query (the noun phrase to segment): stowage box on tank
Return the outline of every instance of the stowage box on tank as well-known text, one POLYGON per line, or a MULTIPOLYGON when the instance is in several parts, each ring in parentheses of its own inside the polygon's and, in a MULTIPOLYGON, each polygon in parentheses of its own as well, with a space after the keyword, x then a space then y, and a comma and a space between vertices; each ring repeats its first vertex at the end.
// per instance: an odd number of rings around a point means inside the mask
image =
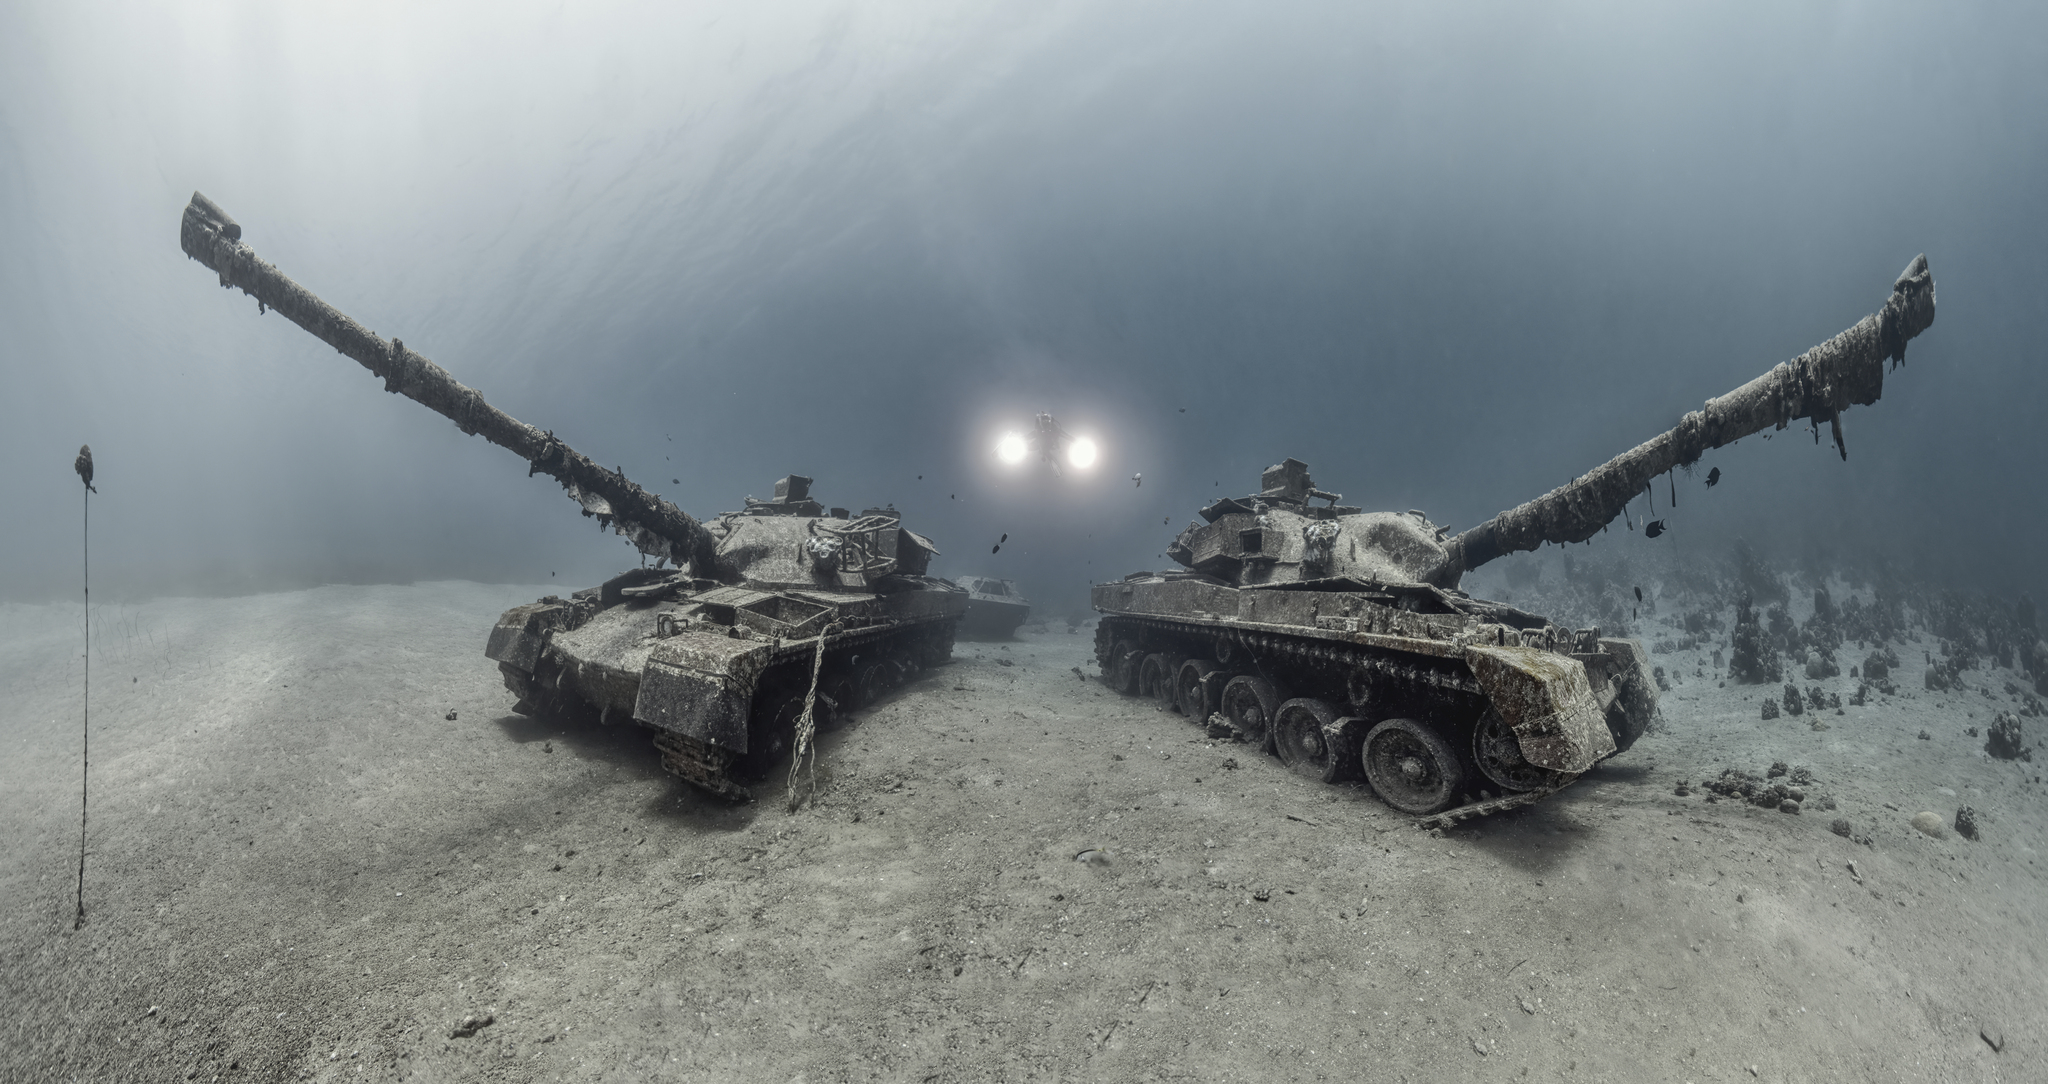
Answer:
POLYGON ((964 589, 924 574, 935 546, 903 526, 893 508, 868 509, 856 516, 811 500, 809 478, 791 475, 777 483, 774 496, 705 524, 543 431, 497 410, 430 360, 364 328, 257 257, 232 218, 196 192, 181 218, 181 248, 217 274, 221 285, 245 292, 379 376, 388 391, 403 394, 527 460, 530 472, 553 476, 588 516, 628 539, 653 566, 632 569, 597 587, 511 609, 492 628, 486 652, 518 698, 514 711, 634 722, 652 729, 666 769, 711 792, 740 801, 752 797, 742 781, 765 773, 814 727, 829 725, 917 671, 947 660, 968 598, 964 589))
POLYGON ((1682 418, 1677 426, 1561 487, 1454 537, 1418 512, 1366 512, 1314 487, 1306 464, 1290 459, 1265 471, 1259 494, 1210 503, 1167 551, 1182 569, 1141 573, 1091 589, 1099 621, 1095 651, 1107 682, 1125 694, 1154 696, 1198 722, 1224 727, 1298 771, 1328 782, 1361 778, 1389 805, 1438 825, 1531 802, 1570 783, 1602 759, 1629 749, 1657 714, 1657 690, 1639 641, 1604 637, 1597 628, 1572 629, 1504 604, 1475 599, 1458 589, 1462 574, 1506 553, 1587 540, 1619 515, 1652 479, 1748 434, 1805 419, 1818 442, 1823 422, 1845 458, 1841 412, 1879 398, 1887 360, 1903 364, 1906 343, 1934 321, 1934 284, 1923 256, 1900 276, 1882 309, 1835 337, 1682 418))

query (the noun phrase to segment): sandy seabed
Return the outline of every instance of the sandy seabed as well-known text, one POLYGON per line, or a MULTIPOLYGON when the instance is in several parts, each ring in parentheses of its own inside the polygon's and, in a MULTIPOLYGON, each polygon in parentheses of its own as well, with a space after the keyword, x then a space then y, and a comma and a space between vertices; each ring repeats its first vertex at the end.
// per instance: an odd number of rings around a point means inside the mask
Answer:
POLYGON ((1833 712, 1760 720, 1761 687, 1718 686, 1704 650, 1656 659, 1676 676, 1662 727, 1545 803, 1445 833, 1424 833, 1356 787, 1312 783, 1097 681, 1090 630, 1026 630, 1010 644, 961 643, 952 661, 824 738, 816 804, 791 815, 778 780, 752 806, 726 807, 665 776, 637 727, 576 728, 518 717, 481 645, 495 614, 552 588, 436 583, 94 607, 88 924, 75 933, 83 609, 0 605, 0 1078, 8 1081, 349 1080, 1192 1080, 2031 1081, 2048 1079, 2042 765, 1991 760, 1965 731, 2007 707, 2000 670, 1970 672, 1967 693, 1923 693, 1918 645, 1902 644, 1901 696, 1833 712), (1775 760, 1809 768, 1817 780, 1802 815, 1706 799, 1698 784, 1729 767, 1760 773, 1775 760), (1976 808, 1983 839, 1927 838, 1908 818, 1976 808), (1841 816, 1867 844, 1831 833, 1841 816))

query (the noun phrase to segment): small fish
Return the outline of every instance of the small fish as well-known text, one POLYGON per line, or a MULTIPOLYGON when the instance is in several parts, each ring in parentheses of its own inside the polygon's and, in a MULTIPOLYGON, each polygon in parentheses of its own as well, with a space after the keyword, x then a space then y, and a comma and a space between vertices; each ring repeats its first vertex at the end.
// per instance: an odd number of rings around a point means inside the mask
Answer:
POLYGON ((994 554, 999 552, 1000 548, 1000 543, 992 547, 991 553, 994 554))
POLYGON ((1639 603, 1643 600, 1643 595, 1640 587, 1636 585, 1634 592, 1637 602, 1639 603))
POLYGON ((679 478, 672 478, 672 484, 680 484, 679 478))
POLYGON ((1170 525, 1171 517, 1167 517, 1162 520, 1163 525, 1170 525))
POLYGON ((1134 482, 1134 487, 1142 487, 1142 473, 1135 473, 1132 477, 1134 482))
POLYGON ((1007 534, 1003 533, 999 539, 999 543, 1003 543, 1007 542, 1007 534))
POLYGON ((957 494, 949 494, 949 499, 957 500, 957 494))
POLYGON ((1636 608, 1632 608, 1632 620, 1636 620, 1639 616, 1639 612, 1636 608))
POLYGON ((1717 484, 1720 479, 1721 473, 1718 467, 1711 469, 1709 474, 1706 479, 1706 485, 1711 488, 1717 484))
POLYGON ((923 475, 919 475, 917 476, 918 480, 922 480, 923 479, 923 475))
POLYGON ((1666 529, 1664 522, 1660 520, 1649 522, 1646 527, 1644 532, 1646 537, 1654 539, 1663 533, 1666 529))
POLYGON ((1180 413, 1186 413, 1186 409, 1187 408, 1183 407, 1178 409, 1180 413))

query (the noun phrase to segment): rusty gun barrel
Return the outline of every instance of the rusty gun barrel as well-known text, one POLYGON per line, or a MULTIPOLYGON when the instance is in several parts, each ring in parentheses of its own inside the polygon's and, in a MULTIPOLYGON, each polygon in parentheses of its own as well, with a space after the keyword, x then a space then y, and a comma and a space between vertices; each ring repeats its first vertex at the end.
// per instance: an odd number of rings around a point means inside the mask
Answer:
POLYGON ((1838 335, 1686 415, 1674 427, 1543 496, 1506 511, 1450 539, 1443 568, 1431 581, 1455 583, 1458 576, 1508 553, 1537 549, 1543 543, 1583 542, 1611 522, 1659 474, 1696 462, 1703 453, 1775 425, 1780 431, 1797 419, 1829 424, 1837 450, 1847 459, 1840 415, 1850 406, 1874 404, 1881 395, 1887 360, 1903 364, 1907 342, 1932 325, 1935 315, 1935 287, 1925 255, 1920 255, 1899 276, 1882 308, 1838 335))
POLYGON ((241 240, 242 228, 209 199, 196 192, 181 216, 181 248, 217 274, 222 288, 237 287, 259 300, 259 311, 272 308, 385 381, 386 391, 403 394, 453 421, 466 434, 479 435, 527 460, 530 474, 540 471, 556 479, 587 514, 627 537, 643 553, 690 567, 697 576, 716 577, 715 540, 699 522, 663 499, 568 447, 550 432, 528 425, 487 404, 477 391, 456 381, 447 371, 394 338, 388 342, 329 305, 260 258, 241 240))

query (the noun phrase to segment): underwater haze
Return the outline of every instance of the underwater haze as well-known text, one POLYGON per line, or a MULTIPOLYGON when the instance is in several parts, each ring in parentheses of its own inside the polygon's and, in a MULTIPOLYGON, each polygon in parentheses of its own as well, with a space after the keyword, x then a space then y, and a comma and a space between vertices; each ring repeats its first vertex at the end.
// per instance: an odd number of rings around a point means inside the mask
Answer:
POLYGON ((42 602, 78 592, 78 444, 96 451, 92 574, 103 599, 441 579, 589 586, 637 559, 511 455, 469 438, 191 263, 177 250, 177 216, 195 188, 236 216, 255 251, 341 310, 431 358, 492 401, 703 518, 801 472, 829 506, 893 505, 944 551, 935 572, 1013 577, 1051 614, 1084 612, 1086 583, 1166 565, 1164 545, 1212 497, 1256 491, 1259 470, 1294 455, 1350 504, 1424 511, 1456 530, 1551 489, 1875 310, 1908 260, 1926 252, 1940 288, 1939 316, 1873 405, 1846 414, 1847 462, 1799 429, 1708 454, 1721 484, 1682 475, 1660 540, 1614 526, 1591 547, 1722 551, 1738 536, 1779 559, 1887 563, 1934 582, 2039 594, 2048 379, 2038 321, 2048 294, 2048 15, 2033 5, 1809 4, 322 4, 13 3, 0 10, 0 519, 0 598, 42 602), (993 443, 1043 410, 1104 449, 1092 472, 1003 468, 993 443))
MULTIPOLYGON (((2048 425, 2048 5, 1991 3, 929 2, 0 1, 0 1081, 1093 1080, 2048 1081, 2048 563, 2048 425), (1512 530, 1447 544, 1403 511, 1460 533, 1578 478, 1877 312, 1924 253, 1939 313, 1834 433, 1764 430, 1656 478, 1600 534, 1452 574, 1512 530), (940 549, 932 574, 1016 580, 1032 617, 874 559, 888 528, 765 514, 718 525, 722 584, 657 570, 522 455, 670 530, 701 578, 705 539, 531 444, 508 454, 364 370, 396 338, 508 413, 707 520, 802 474, 824 508, 888 508, 940 549), (180 250, 195 191, 236 219, 249 251, 383 339, 343 356, 180 250), (1301 475, 1185 537, 1192 575, 1148 576, 1204 505, 1253 494, 1291 456, 1358 515, 1307 507, 1301 475), (1090 467, 1004 462, 997 449, 1044 414, 1100 451, 1090 467)), ((1603 499, 1595 480, 1544 506, 1551 538, 1603 499)), ((1929 280, 1915 276, 1884 328, 1920 328, 1929 280)), ((188 237, 210 261, 230 247, 199 202, 188 237)), ((242 263, 229 269, 284 312, 308 311, 242 263)), ((1834 355, 1859 380, 1887 335, 1834 355)), ((1793 366, 1754 401, 1805 401, 1793 366)))

